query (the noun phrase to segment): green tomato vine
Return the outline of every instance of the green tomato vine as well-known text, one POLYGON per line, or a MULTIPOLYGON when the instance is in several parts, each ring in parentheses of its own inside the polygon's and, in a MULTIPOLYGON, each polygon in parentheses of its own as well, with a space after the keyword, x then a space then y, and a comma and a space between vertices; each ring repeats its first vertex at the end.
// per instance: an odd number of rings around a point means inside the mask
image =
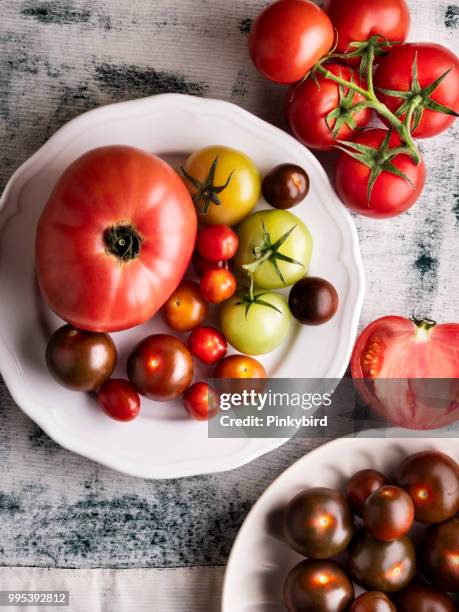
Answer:
POLYGON ((378 97, 373 82, 373 71, 375 58, 388 52, 391 46, 398 43, 390 43, 379 34, 362 43, 356 42, 351 44, 352 51, 342 54, 331 52, 317 63, 305 78, 311 77, 317 81, 316 74, 320 74, 325 78, 336 82, 340 88, 340 107, 329 114, 326 121, 335 120, 335 126, 331 131, 335 137, 340 131, 335 129, 338 121, 340 127, 345 121, 349 126, 352 122, 351 116, 365 108, 371 108, 390 125, 389 133, 379 149, 375 149, 356 143, 340 140, 338 147, 370 168, 371 172, 368 188, 368 200, 370 199, 372 188, 381 171, 389 171, 410 182, 408 178, 391 163, 397 155, 408 154, 417 166, 423 160, 412 134, 420 122, 424 108, 451 115, 458 116, 453 110, 432 100, 431 95, 451 70, 447 71, 425 88, 421 88, 418 79, 417 55, 415 55, 412 70, 412 81, 410 91, 381 90, 384 94, 401 98, 404 102, 394 114, 378 97), (328 70, 326 63, 335 60, 351 59, 360 57, 360 78, 366 80, 366 89, 352 79, 348 80, 328 70), (391 134, 394 129, 398 133, 402 144, 391 148, 389 144, 391 134), (352 105, 353 95, 349 92, 356 92, 365 99, 352 105))

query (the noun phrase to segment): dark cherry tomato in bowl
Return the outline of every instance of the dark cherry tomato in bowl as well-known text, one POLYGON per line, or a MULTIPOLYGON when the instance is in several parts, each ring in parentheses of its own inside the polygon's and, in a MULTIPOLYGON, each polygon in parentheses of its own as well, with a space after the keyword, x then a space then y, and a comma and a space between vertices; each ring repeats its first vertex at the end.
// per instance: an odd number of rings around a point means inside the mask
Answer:
POLYGON ((192 354, 206 364, 211 365, 215 364, 225 357, 227 350, 227 342, 224 335, 220 331, 215 328, 207 326, 201 326, 194 329, 188 340, 188 346, 192 354))
POLYGON ((416 520, 425 523, 438 523, 453 517, 459 510, 459 466, 452 458, 438 451, 424 451, 407 457, 403 461, 396 472, 395 477, 397 484, 408 492, 414 503, 416 520))
POLYGON ((356 598, 349 609, 349 612, 398 612, 395 606, 385 594, 379 591, 367 591, 356 598))
POLYGON ((412 526, 414 521, 414 504, 407 492, 399 487, 387 485, 374 492, 366 499, 363 509, 363 517, 364 523, 367 529, 372 536, 379 540, 386 541, 391 541, 399 538, 408 533, 412 526))
POLYGON ((108 379, 103 383, 98 392, 97 399, 104 412, 113 419, 124 422, 133 420, 138 416, 141 404, 139 395, 129 381, 122 379, 108 379))
POLYGON ((268 6, 260 13, 251 27, 249 37, 249 50, 252 61, 256 67, 266 78, 279 83, 293 83, 302 79, 317 62, 321 58, 328 53, 333 44, 334 34, 333 26, 329 18, 322 9, 309 0, 279 0, 268 6))
POLYGON ((226 225, 221 224, 204 227, 198 231, 196 242, 196 249, 201 256, 211 261, 230 260, 235 254, 238 247, 238 238, 235 232, 226 225))
POLYGON ((104 333, 92 332, 80 330, 70 325, 64 325, 54 332, 48 342, 46 350, 46 361, 48 369, 57 382, 73 391, 91 391, 97 389, 112 373, 116 365, 117 353, 115 345, 110 336, 104 333))
POLYGON ((221 269, 232 270, 232 261, 228 260, 211 261, 203 257, 197 252, 195 251, 192 258, 192 262, 195 272, 200 279, 208 270, 221 269))
POLYGON ((412 584, 395 595, 394 600, 398 610, 402 612, 457 612, 457 608, 455 603, 451 597, 445 592, 426 585, 416 584, 412 584))
POLYGON ((364 503, 370 494, 388 484, 386 477, 378 471, 373 469, 364 469, 355 473, 348 482, 346 492, 348 501, 354 513, 360 517, 362 517, 364 503))
POLYGON ((313 559, 325 559, 336 555, 345 549, 351 540, 353 533, 353 518, 351 510, 345 498, 335 491, 324 487, 315 487, 300 493, 291 500, 286 509, 284 524, 284 529, 286 540, 297 552, 313 559))
POLYGON ((206 383, 202 382, 197 382, 192 385, 184 392, 183 399, 185 409, 193 419, 202 421, 209 420, 218 413, 219 399, 216 391, 206 383))
MULTIPOLYGON (((364 95, 356 92, 352 93, 323 75, 316 73, 290 88, 286 96, 286 112, 288 123, 295 137, 307 147, 318 150, 331 150, 337 145, 339 140, 351 140, 356 131, 366 126, 372 117, 372 112, 369 108, 353 111, 352 106, 365 101, 364 95)), ((366 83, 360 79, 358 71, 354 71, 349 67, 332 63, 323 65, 330 72, 356 84, 366 89, 366 83)))
POLYGON ((262 182, 262 194, 267 203, 275 208, 284 209, 289 209, 303 201, 308 194, 310 185, 309 176, 303 168, 293 164, 282 164, 273 168, 264 178, 262 182))
POLYGON ((354 587, 343 569, 336 563, 332 561, 304 560, 294 567, 287 576, 284 587, 284 601, 288 612, 303 612, 311 610, 323 612, 345 612, 354 597, 354 587))
POLYGON ((127 366, 129 379, 140 394, 157 401, 165 401, 173 399, 181 395, 190 384, 193 377, 194 366, 192 356, 188 349, 179 339, 167 334, 155 334, 147 337, 139 343, 129 357, 127 366))
POLYGON ((236 291, 237 285, 236 279, 232 273, 225 269, 214 269, 206 272, 201 279, 200 284, 200 289, 202 297, 207 301, 214 304, 218 304, 232 297, 236 291))
POLYGON ((435 525, 430 526, 426 531, 421 547, 421 560, 422 568, 426 576, 431 583, 438 588, 452 592, 459 592, 459 517, 455 517, 445 522, 435 525))
POLYGON ((350 607, 349 612, 397 612, 396 608, 387 596, 383 593, 379 591, 371 591, 364 593, 357 597, 350 607))
MULTIPOLYGON (((340 0, 326 0, 324 8, 331 20, 337 35, 337 44, 336 51, 341 54, 354 50, 349 46, 353 42, 361 42, 366 41, 372 36, 379 35, 391 42, 399 43, 405 41, 408 35, 410 26, 410 13, 406 0, 351 0, 347 2, 340 0)), ((358 65, 360 57, 350 63, 358 65)), ((377 56, 376 61, 381 60, 377 56)))
POLYGON ((176 331, 189 331, 202 323, 207 314, 208 306, 201 294, 200 287, 197 283, 187 280, 182 280, 179 285, 163 306, 163 312, 165 321, 170 328, 176 331))
POLYGON ((335 314, 338 308, 339 298, 336 290, 333 285, 324 279, 317 277, 305 277, 295 283, 290 292, 289 297, 289 306, 293 316, 303 324, 308 325, 320 325, 330 320, 335 314))
MULTIPOLYGON (((335 180, 338 194, 346 206, 352 210, 365 216, 376 218, 388 218, 396 216, 406 211, 415 204, 422 192, 425 182, 426 174, 425 165, 423 161, 416 165, 415 161, 408 155, 403 153, 396 155, 391 161, 392 165, 406 176, 408 180, 386 169, 382 170, 373 185, 369 196, 370 167, 358 159, 353 158, 347 153, 341 150, 336 166, 335 180)), ((388 130, 374 128, 358 133, 352 141, 367 148, 375 162, 379 154, 379 150, 388 136, 388 130)), ((401 142, 397 132, 392 132, 389 138, 388 147, 393 148, 399 147, 401 142)))
POLYGON ((404 588, 410 583, 416 572, 416 558, 415 551, 410 539, 406 536, 390 542, 385 542, 375 539, 365 529, 361 529, 356 535, 348 548, 347 567, 353 579, 366 589, 380 591, 387 593, 395 592, 404 588))

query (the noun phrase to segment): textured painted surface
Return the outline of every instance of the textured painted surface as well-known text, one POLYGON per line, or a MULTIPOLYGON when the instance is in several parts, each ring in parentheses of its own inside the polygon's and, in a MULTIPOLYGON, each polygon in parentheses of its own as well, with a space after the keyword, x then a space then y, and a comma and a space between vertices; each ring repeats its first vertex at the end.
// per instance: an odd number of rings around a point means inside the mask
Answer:
MULTIPOLYGON (((229 100, 282 127, 283 88, 269 83, 256 74, 247 57, 246 41, 251 22, 264 2, 259 0, 59 0, 38 2, 17 0, 3 3, 0 31, 0 190, 13 171, 67 120, 98 105, 168 91, 176 91, 229 100)), ((272 454, 231 473, 167 482, 151 482, 125 477, 61 449, 24 416, 14 404, 5 388, 0 386, 0 564, 69 567, 111 567, 208 565, 224 563, 238 527, 255 499, 275 476, 317 442, 293 441, 272 454)), ((399 218, 381 223, 355 217, 360 236, 368 285, 361 325, 383 314, 424 314, 439 320, 459 320, 459 196, 456 127, 438 139, 422 142, 429 174, 427 187, 416 208, 399 218)), ((409 0, 413 15, 412 40, 434 40, 454 48, 457 40, 458 7, 453 3, 409 0)), ((330 156, 321 158, 330 168, 330 156)))

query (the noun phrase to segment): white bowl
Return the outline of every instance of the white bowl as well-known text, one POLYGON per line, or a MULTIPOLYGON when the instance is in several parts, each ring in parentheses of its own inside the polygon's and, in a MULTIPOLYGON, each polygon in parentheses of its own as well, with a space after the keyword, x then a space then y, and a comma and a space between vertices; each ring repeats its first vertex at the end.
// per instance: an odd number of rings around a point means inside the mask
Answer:
MULTIPOLYGON (((230 103, 175 94, 166 94, 99 108, 74 119, 60 130, 12 176, 0 200, 0 368, 6 384, 17 403, 45 432, 62 446, 120 471, 146 478, 170 478, 225 470, 237 467, 281 445, 283 439, 208 439, 206 425, 186 419, 180 401, 164 404, 144 400, 140 417, 129 424, 113 422, 103 414, 90 396, 69 391, 56 384, 47 373, 44 361, 45 346, 50 332, 62 323, 43 303, 36 286, 34 259, 35 227, 39 216, 58 178, 71 162, 86 151, 99 146, 111 144, 133 145, 154 152, 177 166, 189 152, 211 144, 224 144, 242 150, 252 158, 263 174, 278 163, 289 162, 301 165, 311 177, 311 192, 304 202, 293 210, 309 227, 316 242, 310 272, 328 279, 336 286, 340 297, 340 308, 332 321, 320 327, 310 328, 297 325, 286 343, 262 360, 272 377, 341 378, 346 369, 355 337, 364 294, 364 278, 356 230, 350 216, 335 194, 323 169, 311 153, 287 134, 230 103)), ((148 334, 166 329, 158 316, 151 321, 129 331, 113 334, 121 356, 116 375, 125 376, 125 360, 135 343, 148 334)))
POLYGON ((288 573, 303 557, 295 552, 280 538, 279 518, 287 503, 298 493, 307 488, 318 486, 328 487, 343 491, 347 481, 356 471, 367 468, 374 468, 390 476, 404 457, 420 451, 434 449, 439 450, 459 461, 458 439, 448 438, 423 439, 419 437, 405 438, 407 431, 397 429, 377 432, 363 432, 356 438, 342 438, 324 445, 312 451, 293 464, 276 479, 261 496, 248 514, 234 542, 225 573, 222 601, 222 612, 285 612, 283 597, 283 586, 288 573), (389 437, 377 438, 373 435, 385 435, 389 437))

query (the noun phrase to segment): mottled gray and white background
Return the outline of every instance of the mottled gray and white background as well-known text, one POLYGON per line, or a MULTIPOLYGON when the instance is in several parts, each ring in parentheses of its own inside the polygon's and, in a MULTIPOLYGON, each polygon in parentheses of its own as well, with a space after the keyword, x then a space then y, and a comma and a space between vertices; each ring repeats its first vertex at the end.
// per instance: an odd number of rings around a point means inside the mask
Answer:
MULTIPOLYGON (((103 104, 170 91, 231 100, 271 122, 283 126, 282 114, 283 88, 264 81, 250 64, 245 44, 251 21, 266 2, 259 0, 0 0, 0 191, 13 171, 66 121, 87 110, 103 104)), ((224 566, 239 525, 256 498, 283 469, 317 443, 306 440, 293 441, 268 456, 228 473, 166 482, 146 481, 123 476, 62 450, 22 414, 0 382, 0 565, 69 568, 113 568, 207 566, 224 566)), ((440 321, 459 320, 459 203, 457 127, 437 139, 423 143, 429 176, 424 194, 414 209, 396 220, 376 222, 356 216, 368 284, 361 325, 383 314, 409 314, 412 310, 440 321)), ((411 40, 434 40, 457 50, 459 8, 447 0, 409 0, 413 19, 411 40)))

